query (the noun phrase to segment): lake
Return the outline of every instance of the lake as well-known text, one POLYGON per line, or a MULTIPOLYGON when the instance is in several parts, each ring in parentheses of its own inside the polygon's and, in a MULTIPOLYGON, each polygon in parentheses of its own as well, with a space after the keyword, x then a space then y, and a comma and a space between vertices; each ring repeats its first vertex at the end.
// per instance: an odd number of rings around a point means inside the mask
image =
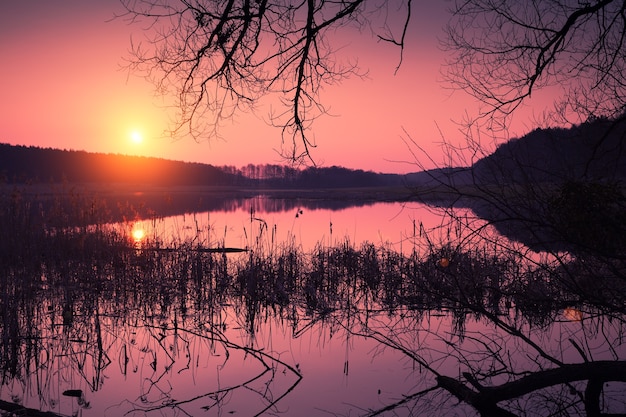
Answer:
MULTIPOLYGON (((218 245, 230 247, 251 248, 258 245, 279 247, 286 244, 295 245, 305 250, 311 250, 318 244, 332 246, 348 241, 357 245, 366 242, 393 247, 398 250, 412 250, 420 228, 440 232, 444 221, 450 220, 428 207, 415 203, 379 202, 368 202, 353 206, 344 204, 338 208, 319 207, 319 200, 280 199, 259 196, 238 200, 232 200, 233 204, 226 209, 178 215, 161 218, 136 221, 130 223, 132 230, 143 230, 142 236, 151 237, 168 245, 192 239, 208 247, 218 245)), ((470 212, 464 209, 463 215, 470 212)))
POLYGON ((96 231, 115 232, 128 246, 105 245, 81 234, 76 242, 64 238, 33 267, 8 268, 3 278, 1 372, 0 398, 7 403, 63 415, 94 416, 249 416, 260 415, 311 416, 421 416, 474 415, 505 411, 514 415, 583 415, 590 409, 592 380, 600 380, 599 409, 606 413, 626 413, 626 381, 617 374, 624 366, 624 317, 579 302, 547 278, 547 270, 563 260, 551 254, 531 252, 501 236, 468 209, 458 209, 452 214, 416 203, 358 201, 333 207, 315 199, 282 199, 258 196, 232 199, 213 210, 94 226, 96 231), (498 398, 497 404, 482 400, 485 391, 498 398), (605 378, 593 371, 612 365, 605 378), (559 381, 545 385, 532 378, 559 381))

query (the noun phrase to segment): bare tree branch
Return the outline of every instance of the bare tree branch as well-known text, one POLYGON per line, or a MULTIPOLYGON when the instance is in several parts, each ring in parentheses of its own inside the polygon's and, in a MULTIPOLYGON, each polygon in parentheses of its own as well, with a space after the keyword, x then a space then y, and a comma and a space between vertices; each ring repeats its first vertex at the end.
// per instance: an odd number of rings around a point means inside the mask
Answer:
POLYGON ((574 117, 577 123, 591 118, 622 116, 626 110, 626 51, 623 47, 626 34, 626 1, 606 0, 591 2, 575 2, 567 0, 534 0, 530 2, 518 2, 510 0, 457 1, 453 11, 453 18, 447 28, 447 37, 443 46, 454 54, 447 64, 446 79, 454 87, 467 91, 485 105, 476 119, 486 120, 488 127, 505 129, 510 115, 537 90, 549 87, 558 89, 560 96, 556 98, 551 116, 563 120, 574 117))
POLYGON ((331 39, 331 35, 340 28, 361 29, 381 22, 385 28, 402 21, 400 41, 391 41, 401 49, 400 63, 410 16, 411 1, 403 0, 398 10, 383 2, 377 4, 371 0, 334 1, 330 0, 121 0, 127 12, 122 16, 132 23, 147 22, 147 42, 133 44, 128 69, 144 74, 154 83, 158 91, 165 94, 176 92, 178 112, 177 119, 170 132, 174 136, 190 135, 197 140, 218 137, 222 124, 241 112, 253 110, 262 99, 267 97, 280 107, 270 115, 270 123, 282 130, 282 155, 291 161, 312 160, 311 149, 316 145, 310 134, 311 123, 327 110, 320 100, 320 91, 324 86, 338 83, 351 76, 359 76, 363 73, 356 64, 343 64, 337 53, 339 36, 331 39), (405 19, 395 19, 397 13, 403 13, 405 19))

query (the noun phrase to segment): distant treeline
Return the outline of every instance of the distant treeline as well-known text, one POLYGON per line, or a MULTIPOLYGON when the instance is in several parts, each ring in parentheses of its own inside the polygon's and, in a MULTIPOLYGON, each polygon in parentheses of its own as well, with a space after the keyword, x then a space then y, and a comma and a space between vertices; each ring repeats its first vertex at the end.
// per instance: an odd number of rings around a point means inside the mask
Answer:
POLYGON ((0 144, 0 174, 5 182, 59 182, 94 183, 138 183, 172 185, 226 184, 232 176, 212 166, 195 163, 184 163, 162 159, 112 154, 91 153, 83 151, 63 150, 48 148, 31 147, 0 144))
POLYGON ((207 164, 184 162, 155 158, 114 154, 91 153, 83 151, 65 150, 4 144, 0 144, 0 179, 5 183, 57 183, 61 182, 78 183, 127 183, 169 186, 224 186, 286 188, 320 188, 391 186, 404 184, 404 176, 393 174, 382 174, 333 166, 327 168, 311 167, 304 169, 297 169, 287 166, 269 164, 261 165, 250 164, 240 168, 232 166, 217 167, 207 164))
POLYGON ((574 180, 626 179, 626 117, 617 120, 597 119, 567 129, 557 128, 537 129, 520 138, 516 138, 502 144, 493 152, 468 167, 446 167, 400 175, 349 169, 335 166, 298 169, 288 166, 273 164, 217 167, 207 164, 184 162, 145 157, 0 144, 0 181, 12 183, 40 182, 103 183, 127 183, 169 186, 224 186, 281 189, 343 188, 350 187, 440 187, 480 186, 493 183, 502 184, 555 183, 574 180))

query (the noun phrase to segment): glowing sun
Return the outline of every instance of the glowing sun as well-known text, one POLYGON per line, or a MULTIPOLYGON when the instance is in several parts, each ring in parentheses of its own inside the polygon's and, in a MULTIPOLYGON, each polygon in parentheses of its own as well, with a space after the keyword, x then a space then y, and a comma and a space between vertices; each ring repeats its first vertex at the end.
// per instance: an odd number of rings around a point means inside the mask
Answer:
POLYGON ((130 137, 131 141, 135 144, 139 144, 142 143, 143 139, 143 136, 141 132, 136 130, 130 133, 130 137))

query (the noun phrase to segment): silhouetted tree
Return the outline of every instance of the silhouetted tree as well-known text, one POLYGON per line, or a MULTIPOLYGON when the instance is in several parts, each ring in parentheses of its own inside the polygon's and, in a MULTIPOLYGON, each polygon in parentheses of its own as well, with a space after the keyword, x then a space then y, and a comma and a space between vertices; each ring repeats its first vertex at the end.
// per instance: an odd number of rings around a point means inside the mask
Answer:
POLYGON ((478 117, 485 119, 491 128, 506 128, 507 117, 535 92, 544 87, 559 86, 562 94, 556 101, 553 115, 564 117, 575 115, 578 122, 591 118, 623 116, 626 109, 626 12, 626 2, 618 0, 585 1, 545 0, 522 2, 511 0, 472 0, 468 1, 456 1, 444 44, 454 55, 449 62, 447 76, 454 86, 465 90, 486 105, 478 117))
POLYGON ((294 161, 309 156, 310 148, 316 145, 306 134, 313 119, 325 112, 325 105, 318 100, 321 87, 361 73, 356 63, 341 63, 337 55, 338 46, 330 39, 337 29, 348 25, 360 30, 370 27, 383 28, 378 38, 403 48, 405 34, 410 16, 411 0, 393 2, 309 0, 304 1, 282 0, 177 0, 121 0, 126 10, 125 16, 133 22, 146 22, 152 36, 147 43, 133 45, 130 69, 146 72, 161 92, 173 88, 177 95, 180 112, 177 123, 171 131, 175 134, 185 129, 195 138, 217 135, 220 123, 239 111, 253 108, 260 98, 268 95, 278 97, 278 110, 271 117, 271 122, 282 129, 284 155, 294 161))
MULTIPOLYGON (((624 145, 626 137, 624 59, 626 55, 623 45, 626 2, 605 1, 589 2, 545 1, 459 1, 449 32, 448 46, 459 53, 451 63, 450 81, 484 102, 483 112, 467 122, 472 128, 463 147, 449 146, 448 164, 466 169, 432 171, 434 185, 428 190, 416 189, 415 195, 432 201, 452 215, 448 230, 459 230, 460 239, 439 257, 440 283, 431 290, 449 297, 453 304, 484 317, 546 361, 537 367, 523 365, 520 370, 497 352, 509 352, 497 337, 480 334, 474 339, 485 346, 484 355, 479 361, 471 357, 478 349, 462 349, 462 339, 449 344, 469 370, 454 377, 436 374, 438 386, 472 407, 482 416, 517 416, 533 414, 532 406, 522 400, 527 395, 551 388, 539 415, 609 415, 601 401, 610 380, 622 382, 623 378, 611 372, 624 366, 624 353, 617 348, 609 363, 588 354, 574 338, 567 340, 580 357, 564 359, 559 352, 549 352, 548 344, 534 340, 531 330, 518 325, 512 316, 489 313, 473 296, 477 268, 453 269, 451 259, 458 259, 458 249, 475 241, 491 244, 497 257, 516 256, 516 266, 525 262, 541 266, 531 271, 519 270, 506 293, 516 295, 515 307, 527 314, 544 312, 548 301, 560 299, 565 312, 570 305, 589 310, 599 319, 624 323, 624 290, 626 283, 626 248, 624 241, 626 206, 624 196, 624 145), (500 145, 492 153, 481 140, 482 127, 507 129, 508 118, 536 89, 554 84, 559 83, 565 91, 552 114, 562 122, 573 114, 586 122, 567 129, 539 129, 500 145), (453 284, 447 292, 439 289, 449 281, 453 284)), ((502 279, 507 275, 496 272, 487 276, 502 279)), ((414 140, 410 149, 423 149, 414 140)), ((415 154, 418 166, 425 156, 415 154)))

